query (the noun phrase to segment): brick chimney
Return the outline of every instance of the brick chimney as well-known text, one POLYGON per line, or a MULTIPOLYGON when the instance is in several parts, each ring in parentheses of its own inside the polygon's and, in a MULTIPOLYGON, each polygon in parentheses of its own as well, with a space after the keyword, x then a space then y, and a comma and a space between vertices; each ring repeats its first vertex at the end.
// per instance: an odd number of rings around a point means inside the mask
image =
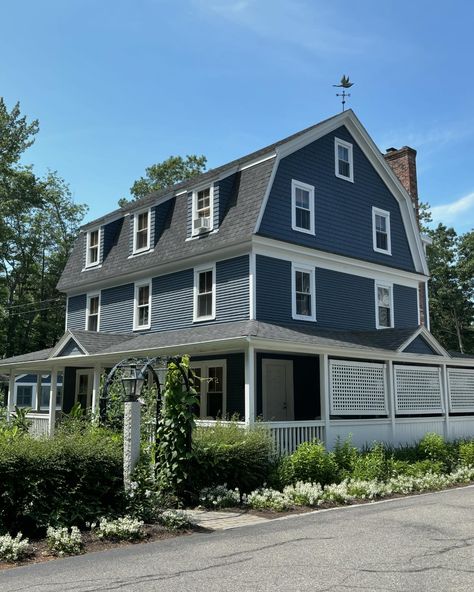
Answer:
POLYGON ((413 202, 417 219, 419 219, 419 208, 417 182, 416 163, 416 150, 407 146, 405 146, 399 149, 389 148, 383 156, 391 168, 411 197, 413 202))
MULTIPOLYGON (((416 167, 416 150, 407 146, 405 146, 399 149, 389 148, 383 156, 403 186, 411 197, 415 211, 417 221, 419 226, 419 206, 416 167)), ((426 284, 422 282, 419 285, 420 321, 422 325, 426 325, 426 284)))

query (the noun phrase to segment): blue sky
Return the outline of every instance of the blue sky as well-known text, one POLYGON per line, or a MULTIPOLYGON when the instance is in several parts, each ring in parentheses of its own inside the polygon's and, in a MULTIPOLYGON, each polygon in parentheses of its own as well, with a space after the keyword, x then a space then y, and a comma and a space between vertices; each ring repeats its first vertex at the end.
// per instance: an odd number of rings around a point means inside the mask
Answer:
POLYGON ((461 233, 474 227, 474 162, 472 146, 474 135, 474 89, 472 35, 474 4, 465 0, 447 4, 423 1, 400 1, 240 0, 76 0, 3 0, 3 23, 1 36, 0 93, 11 107, 18 99, 25 114, 40 121, 40 133, 24 160, 35 165, 38 174, 54 168, 69 183, 76 201, 89 204, 88 221, 111 210, 148 165, 173 155, 206 154, 210 168, 264 146, 340 111, 333 86, 345 72, 355 83, 349 103, 382 151, 407 144, 417 149, 420 199, 431 203, 435 220, 454 226, 461 233))

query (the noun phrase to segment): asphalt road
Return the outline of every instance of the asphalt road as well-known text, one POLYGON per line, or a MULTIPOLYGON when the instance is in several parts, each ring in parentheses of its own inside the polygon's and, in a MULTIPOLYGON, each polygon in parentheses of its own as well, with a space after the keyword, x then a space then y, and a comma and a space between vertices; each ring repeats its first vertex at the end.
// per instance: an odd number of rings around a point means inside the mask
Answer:
POLYGON ((474 591, 474 486, 440 493, 327 511, 209 534, 198 534, 39 564, 0 572, 0 591, 66 592, 87 592, 109 590, 149 592, 224 591, 319 591, 336 592, 359 591, 444 591, 474 591))

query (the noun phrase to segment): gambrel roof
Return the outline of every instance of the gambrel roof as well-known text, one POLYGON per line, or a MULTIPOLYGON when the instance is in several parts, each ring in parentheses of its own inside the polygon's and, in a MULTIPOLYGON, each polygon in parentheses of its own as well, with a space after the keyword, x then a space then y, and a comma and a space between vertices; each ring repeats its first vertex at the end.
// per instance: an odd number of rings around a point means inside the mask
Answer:
POLYGON ((165 190, 151 194, 84 226, 58 284, 58 289, 71 293, 80 293, 93 288, 96 283, 125 283, 151 273, 166 273, 166 266, 177 265, 188 261, 191 267, 198 257, 232 256, 236 249, 249 245, 253 235, 258 232, 260 224, 279 160, 343 125, 347 128, 399 203, 416 271, 427 276, 428 271, 411 199, 353 112, 348 110, 257 151, 165 190), (187 240, 188 192, 206 183, 215 182, 232 177, 232 188, 217 230, 197 239, 187 240), (166 219, 161 222, 161 232, 154 249, 140 255, 139 259, 129 255, 131 212, 156 205, 166 219), (84 271, 84 232, 120 218, 121 222, 117 222, 117 236, 110 248, 104 261, 98 268, 84 271))

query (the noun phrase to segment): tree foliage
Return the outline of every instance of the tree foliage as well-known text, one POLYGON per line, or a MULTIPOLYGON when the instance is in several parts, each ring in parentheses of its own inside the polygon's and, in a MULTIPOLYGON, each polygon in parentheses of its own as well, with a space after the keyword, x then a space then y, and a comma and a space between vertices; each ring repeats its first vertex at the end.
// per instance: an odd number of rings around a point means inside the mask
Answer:
POLYGON ((64 322, 64 296, 55 290, 57 282, 71 250, 75 235, 86 210, 86 206, 74 204, 69 188, 56 172, 48 172, 44 178, 37 177, 31 167, 20 165, 20 159, 23 153, 33 142, 38 129, 38 121, 28 123, 26 117, 22 116, 18 104, 9 112, 4 102, 0 99, 0 337, 0 355, 7 356, 52 346, 63 332, 64 322))
MULTIPOLYGON (((135 181, 130 190, 133 197, 132 200, 142 198, 152 192, 161 190, 205 172, 207 162, 207 158, 203 155, 188 155, 184 158, 180 156, 171 156, 165 160, 150 166, 145 171, 146 175, 135 181)), ((123 206, 129 201, 126 199, 121 199, 118 205, 123 206)))

